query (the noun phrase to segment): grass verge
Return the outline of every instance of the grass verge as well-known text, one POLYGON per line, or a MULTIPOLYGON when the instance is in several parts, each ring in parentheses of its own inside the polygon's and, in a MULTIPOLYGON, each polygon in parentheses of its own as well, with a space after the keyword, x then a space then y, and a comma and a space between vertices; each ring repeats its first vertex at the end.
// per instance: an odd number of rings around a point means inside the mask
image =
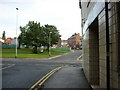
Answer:
MULTIPOLYGON (((42 52, 44 53, 34 54, 32 53, 32 49, 25 48, 23 49, 18 49, 18 54, 17 58, 45 58, 49 57, 49 55, 47 51, 42 52)), ((15 58, 15 49, 2 49, 2 56, 0 56, 0 58, 15 58)), ((64 53, 71 52, 69 51, 65 51, 61 50, 51 49, 51 56, 58 55, 64 53)))

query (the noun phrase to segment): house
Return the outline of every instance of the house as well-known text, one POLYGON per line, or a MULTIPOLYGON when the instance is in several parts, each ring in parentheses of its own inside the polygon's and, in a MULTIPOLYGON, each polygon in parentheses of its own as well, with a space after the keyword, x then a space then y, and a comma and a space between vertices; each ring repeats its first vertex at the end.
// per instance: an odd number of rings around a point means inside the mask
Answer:
POLYGON ((57 47, 61 47, 61 37, 58 41, 57 47))
POLYGON ((12 44, 12 41, 13 39, 9 37, 9 39, 8 37, 5 41, 5 44, 10 45, 12 44))
POLYGON ((0 41, 0 45, 4 44, 2 43, 4 42, 0 41))
POLYGON ((68 42, 69 48, 70 46, 73 50, 74 49, 80 48, 80 39, 81 37, 79 33, 77 33, 73 34, 69 39, 68 37, 68 42))
POLYGON ((108 90, 110 90, 110 88, 119 89, 120 89, 120 27, 119 29, 120 23, 120 2, 110 2, 112 0, 110 0, 107 2, 99 2, 99 0, 96 0, 96 2, 92 2, 92 0, 88 0, 88 2, 84 2, 84 0, 80 0, 79 3, 81 11, 82 19, 82 30, 83 34, 82 38, 83 52, 83 70, 88 81, 93 87, 97 86, 97 88, 104 88, 108 90))

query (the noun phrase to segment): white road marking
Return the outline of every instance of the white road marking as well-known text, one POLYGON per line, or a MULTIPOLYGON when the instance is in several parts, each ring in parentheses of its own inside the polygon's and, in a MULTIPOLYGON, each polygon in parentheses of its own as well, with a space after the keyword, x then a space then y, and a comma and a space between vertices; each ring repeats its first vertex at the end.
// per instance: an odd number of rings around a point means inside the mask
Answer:
MULTIPOLYGON (((6 64, 5 65, 8 65, 7 67, 1 68, 0 69, 1 70, 9 68, 15 66, 15 64, 6 64)), ((2 64, 0 64, 1 65, 3 65, 5 64, 2 64)))

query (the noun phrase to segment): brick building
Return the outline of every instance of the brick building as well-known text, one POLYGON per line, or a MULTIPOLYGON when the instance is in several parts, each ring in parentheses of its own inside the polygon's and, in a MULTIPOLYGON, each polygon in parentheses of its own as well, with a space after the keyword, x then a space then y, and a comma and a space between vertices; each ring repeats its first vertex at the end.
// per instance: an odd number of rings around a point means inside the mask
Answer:
POLYGON ((61 47, 61 41, 62 43, 61 39, 61 37, 58 41, 57 47, 61 47))
POLYGON ((76 33, 74 34, 69 38, 68 37, 68 42, 69 48, 70 46, 73 50, 74 49, 80 48, 80 40, 81 38, 79 32, 78 34, 76 33))
POLYGON ((101 88, 108 88, 106 89, 113 88, 118 88, 120 89, 120 48, 120 27, 119 29, 120 23, 120 2, 96 2, 92 2, 92 0, 89 0, 89 2, 82 2, 85 0, 81 0, 79 1, 82 15, 82 23, 83 41, 82 43, 83 47, 83 58, 84 62, 83 66, 84 72, 86 76, 87 79, 91 85, 100 87, 101 88))
POLYGON ((4 44, 2 43, 4 42, 0 41, 0 45, 4 44))
POLYGON ((12 44, 12 40, 14 40, 12 38, 8 38, 5 40, 5 44, 10 45, 12 44))

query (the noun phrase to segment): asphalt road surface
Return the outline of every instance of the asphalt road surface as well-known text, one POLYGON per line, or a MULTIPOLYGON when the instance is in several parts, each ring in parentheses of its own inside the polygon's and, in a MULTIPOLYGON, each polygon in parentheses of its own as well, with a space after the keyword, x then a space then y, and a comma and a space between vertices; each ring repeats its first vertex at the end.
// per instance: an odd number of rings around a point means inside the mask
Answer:
POLYGON ((3 64, 2 68, 0 68, 1 71, 2 69, 2 88, 29 88, 34 84, 46 74, 57 67, 65 65, 71 66, 80 67, 82 66, 81 61, 77 61, 77 59, 81 54, 82 52, 79 50, 75 50, 77 51, 71 52, 69 53, 60 57, 52 59, 53 60, 38 60, 32 59, 34 60, 30 59, 31 60, 27 59, 2 59, 2 64, 3 64))

